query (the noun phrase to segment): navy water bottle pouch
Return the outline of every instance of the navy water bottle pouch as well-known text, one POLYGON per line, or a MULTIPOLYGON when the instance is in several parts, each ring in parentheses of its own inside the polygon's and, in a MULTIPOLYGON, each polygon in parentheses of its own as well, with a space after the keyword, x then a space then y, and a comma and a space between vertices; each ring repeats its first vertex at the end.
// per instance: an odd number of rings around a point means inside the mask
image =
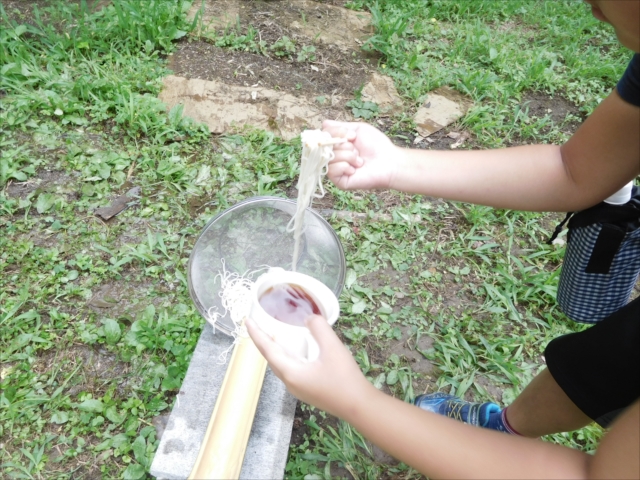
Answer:
POLYGON ((586 210, 568 214, 564 221, 559 225, 548 243, 554 240, 564 225, 568 221, 567 245, 557 293, 557 301, 562 311, 572 320, 587 323, 595 323, 605 318, 628 303, 629 298, 640 272, 640 192, 634 186, 631 200, 623 205, 612 205, 602 202, 586 210))

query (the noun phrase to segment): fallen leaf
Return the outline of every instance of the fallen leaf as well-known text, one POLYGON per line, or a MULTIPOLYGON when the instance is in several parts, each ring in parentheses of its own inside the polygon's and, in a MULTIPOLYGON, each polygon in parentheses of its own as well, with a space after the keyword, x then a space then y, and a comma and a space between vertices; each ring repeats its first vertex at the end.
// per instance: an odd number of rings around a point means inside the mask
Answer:
POLYGON ((425 140, 425 138, 421 136, 416 136, 416 137, 413 142, 414 146, 416 144, 418 144, 424 140, 425 140))
POLYGON ((102 298, 98 296, 94 296, 88 303, 88 305, 93 306, 99 308, 111 308, 119 303, 117 299, 110 297, 106 297, 102 298))
POLYGON ((451 131, 447 135, 447 137, 454 139, 458 139, 460 137, 460 133, 451 131))
POLYGON ((127 191, 125 195, 121 195, 112 200, 111 204, 106 207, 100 207, 95 210, 95 215, 106 221, 109 220, 123 211, 138 199, 141 193, 141 187, 135 187, 127 191))
POLYGON ((450 146, 451 149, 455 149, 464 144, 465 140, 469 138, 469 134, 466 132, 461 133, 463 134, 457 134, 459 135, 456 141, 452 144, 450 146))

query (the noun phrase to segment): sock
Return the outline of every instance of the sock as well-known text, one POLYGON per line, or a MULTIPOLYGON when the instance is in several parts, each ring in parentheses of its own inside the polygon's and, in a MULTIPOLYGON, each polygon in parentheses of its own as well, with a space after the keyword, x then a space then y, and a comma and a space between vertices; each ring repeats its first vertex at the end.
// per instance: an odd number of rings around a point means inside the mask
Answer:
POLYGON ((487 422, 481 425, 482 427, 492 429, 503 432, 515 435, 520 435, 509 423, 506 416, 507 407, 501 411, 495 412, 489 415, 489 418, 487 422))

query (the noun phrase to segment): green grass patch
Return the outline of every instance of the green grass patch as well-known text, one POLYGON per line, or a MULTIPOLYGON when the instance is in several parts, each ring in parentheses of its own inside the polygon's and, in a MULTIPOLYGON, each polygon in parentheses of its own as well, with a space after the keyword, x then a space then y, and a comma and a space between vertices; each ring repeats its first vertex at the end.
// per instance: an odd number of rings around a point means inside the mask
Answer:
POLYGON ((630 52, 619 45, 611 28, 593 18, 583 1, 544 2, 540 3, 524 0, 503 2, 465 0, 457 2, 435 0, 427 3, 416 1, 360 2, 359 6, 371 9, 376 32, 365 46, 382 54, 381 65, 395 80, 402 94, 416 104, 421 102, 429 91, 441 85, 449 85, 470 96, 477 103, 463 121, 463 125, 475 134, 480 145, 490 147, 506 145, 513 140, 555 142, 567 140, 562 123, 549 128, 548 122, 532 119, 519 107, 524 94, 533 90, 561 96, 575 104, 583 114, 589 114, 610 91, 622 74, 631 56, 630 52))
MULTIPOLYGON (((91 10, 86 2, 52 2, 17 22, 15 13, 0 7, 0 433, 3 445, 0 468, 6 478, 144 478, 158 443, 152 419, 170 411, 204 322, 189 299, 184 271, 191 247, 202 227, 216 213, 251 195, 286 195, 297 177, 300 145, 254 129, 214 138, 203 127, 183 118, 179 107, 167 112, 157 97, 174 43, 198 25, 184 20, 189 2, 114 0, 102 10, 91 10), (138 202, 106 225, 92 213, 135 185, 142 189, 138 202)), ((545 245, 555 217, 437 201, 409 195, 344 191, 328 186, 334 209, 364 213, 367 219, 330 218, 345 248, 348 269, 338 329, 372 383, 405 401, 429 387, 508 404, 541 367, 543 348, 553 337, 582 328, 568 321, 557 309, 554 298, 563 249, 545 245), (435 366, 431 375, 420 373, 406 355, 393 349, 405 343, 435 366)), ((390 74, 407 100, 416 107, 428 91, 445 83, 471 96, 477 104, 460 124, 473 132, 479 145, 494 146, 514 141, 557 142, 566 137, 565 124, 531 118, 520 106, 523 96, 532 91, 564 96, 588 114, 616 83, 630 55, 618 46, 611 30, 593 20, 580 2, 490 1, 355 1, 348 7, 372 10, 376 31, 366 47, 381 52, 380 69, 390 74)), ((305 406, 306 437, 291 447, 286 473, 289 478, 419 476, 404 465, 382 463, 358 432, 305 406)), ((258 34, 236 30, 215 36, 224 48, 255 51, 310 62, 316 51, 290 41, 261 46, 258 34)), ((552 436, 549 440, 593 451, 602 431, 591 427, 568 434, 552 436)), ((361 101, 349 106, 374 119, 378 111, 361 101)), ((411 126, 400 118, 396 131, 411 126)))

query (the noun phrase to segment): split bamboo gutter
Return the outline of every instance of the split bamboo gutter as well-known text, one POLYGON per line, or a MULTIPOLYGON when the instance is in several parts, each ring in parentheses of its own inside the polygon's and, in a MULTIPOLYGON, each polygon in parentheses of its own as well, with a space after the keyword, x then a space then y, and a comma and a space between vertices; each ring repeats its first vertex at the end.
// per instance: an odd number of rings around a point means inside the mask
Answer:
POLYGON ((189 478, 193 480, 226 479, 239 479, 240 473, 266 370, 267 363, 250 337, 240 336, 233 352, 195 464, 189 478))

